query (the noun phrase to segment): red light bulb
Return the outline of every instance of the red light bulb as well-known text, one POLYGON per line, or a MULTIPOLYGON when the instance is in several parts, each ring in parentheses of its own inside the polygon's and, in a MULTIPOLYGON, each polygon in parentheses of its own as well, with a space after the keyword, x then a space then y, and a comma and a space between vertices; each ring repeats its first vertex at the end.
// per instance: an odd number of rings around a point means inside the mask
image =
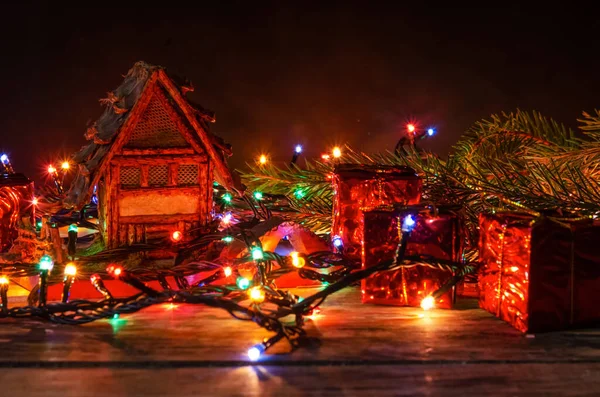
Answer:
POLYGON ((115 265, 109 265, 106 270, 112 276, 116 278, 118 278, 121 274, 123 272, 123 268, 121 266, 115 265))
POLYGON ((407 124, 407 128, 408 132, 412 133, 415 132, 416 127, 415 126, 415 125, 411 123, 412 124, 407 124))

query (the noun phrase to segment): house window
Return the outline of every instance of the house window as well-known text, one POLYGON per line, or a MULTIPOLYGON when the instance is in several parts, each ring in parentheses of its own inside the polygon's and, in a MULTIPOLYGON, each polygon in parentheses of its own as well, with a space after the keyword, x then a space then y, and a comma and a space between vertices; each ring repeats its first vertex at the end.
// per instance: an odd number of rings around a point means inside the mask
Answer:
POLYGON ((134 167, 120 167, 120 173, 119 177, 120 183, 123 188, 135 188, 140 187, 141 181, 141 172, 140 168, 134 167))
POLYGON ((177 172, 177 185, 198 185, 198 172, 199 172, 197 164, 183 164, 179 166, 177 172))
POLYGON ((169 169, 168 165, 160 165, 156 166, 149 166, 148 181, 149 186, 163 186, 167 185, 168 181, 169 169))

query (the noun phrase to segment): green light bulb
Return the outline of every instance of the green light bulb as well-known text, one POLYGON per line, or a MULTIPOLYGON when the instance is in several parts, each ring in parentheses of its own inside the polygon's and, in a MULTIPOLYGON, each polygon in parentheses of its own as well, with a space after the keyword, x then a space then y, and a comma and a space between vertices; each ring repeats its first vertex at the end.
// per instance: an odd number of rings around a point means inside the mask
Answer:
POLYGON ((304 197, 305 195, 304 191, 301 189, 297 189, 294 194, 296 197, 296 198, 300 199, 304 197))
POLYGON ((52 259, 49 255, 45 255, 43 256, 42 256, 39 262, 39 269, 41 270, 45 270, 49 271, 52 270, 54 264, 52 259))
POLYGON ((262 249, 259 247, 253 247, 251 251, 253 261, 254 260, 262 260, 264 257, 262 249))
POLYGON ((259 191, 255 191, 253 195, 256 200, 261 200, 263 197, 263 193, 259 191))
POLYGON ((78 231, 78 226, 75 224, 70 224, 68 228, 68 232, 72 232, 72 231, 77 233, 78 231))
POLYGON ((229 193, 225 193, 222 197, 223 201, 225 201, 227 203, 231 203, 232 199, 232 195, 229 193))
POLYGON ((230 243, 234 241, 234 237, 232 236, 226 236, 222 238, 222 242, 223 241, 227 243, 230 243))
POLYGON ((237 287, 243 290, 247 289, 250 285, 250 280, 247 279, 243 277, 238 277, 236 281, 237 287))

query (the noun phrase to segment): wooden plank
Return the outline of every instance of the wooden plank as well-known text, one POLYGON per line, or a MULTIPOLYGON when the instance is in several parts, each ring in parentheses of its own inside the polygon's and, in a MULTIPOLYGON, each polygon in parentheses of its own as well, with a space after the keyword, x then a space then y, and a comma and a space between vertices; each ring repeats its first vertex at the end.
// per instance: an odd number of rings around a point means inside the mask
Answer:
POLYGON ((198 221, 199 218, 197 214, 179 214, 177 215, 149 215, 129 216, 125 216, 121 217, 121 221, 125 223, 152 224, 174 224, 181 221, 185 222, 189 222, 198 221))
POLYGON ((130 245, 134 244, 136 242, 135 235, 135 225, 133 224, 127 224, 127 244, 130 245))
POLYGON ((153 148, 142 149, 126 148, 122 148, 121 152, 123 156, 152 156, 175 155, 186 155, 193 154, 196 152, 191 148, 159 148, 161 149, 153 148))
POLYGON ((138 243, 143 243, 147 242, 145 240, 144 226, 139 224, 136 224, 135 227, 135 241, 138 243))
POLYGON ((119 240, 118 229, 119 223, 118 200, 117 198, 120 190, 119 187, 119 178, 120 168, 118 164, 116 165, 112 165, 107 172, 110 174, 109 199, 106 205, 108 206, 108 215, 107 219, 108 229, 108 248, 115 248, 119 246, 119 240))
POLYGON ((177 178, 179 163, 180 163, 185 160, 182 159, 180 162, 176 163, 170 163, 169 165, 168 182, 168 186, 176 186, 177 184, 177 178))
POLYGON ((211 160, 205 164, 199 165, 198 170, 198 184, 200 188, 199 190, 198 203, 198 211, 201 221, 205 223, 208 216, 209 206, 207 190, 209 188, 212 190, 212 180, 209 187, 207 181, 209 178, 211 160))
POLYGON ((164 186, 160 187, 136 188, 121 189, 121 197, 126 196, 142 196, 148 192, 154 192, 167 195, 179 195, 180 193, 193 195, 197 195, 198 191, 198 188, 193 186, 164 186))
POLYGON ((175 163, 182 164, 195 164, 206 161, 207 159, 206 155, 160 155, 156 156, 114 156, 113 163, 118 163, 121 165, 133 166, 148 165, 154 165, 175 163))
POLYGON ((124 222, 120 222, 119 224, 118 231, 119 229, 118 238, 118 246, 123 246, 127 244, 127 233, 128 229, 127 227, 128 225, 124 222))
MULTIPOLYGON (((148 164, 139 163, 134 165, 139 165, 141 169, 140 180, 140 186, 143 188, 147 188, 149 185, 149 164, 148 164)), ((119 162, 123 165, 127 164, 127 162, 119 162)), ((130 164, 133 165, 135 164, 130 164)))
POLYGON ((383 396, 447 396, 451 397, 476 396, 595 396, 600 390, 600 364, 513 364, 495 363, 475 365, 463 364, 441 365, 405 365, 371 366, 367 365, 347 366, 261 366, 189 367, 170 365, 166 362, 146 362, 136 367, 122 368, 115 366, 102 366, 94 368, 39 369, 28 368, 4 369, 2 375, 3 387, 11 391, 11 396, 46 397, 64 397, 67 389, 72 396, 112 396, 131 395, 151 397, 172 396, 175 383, 178 397, 215 396, 383 396))

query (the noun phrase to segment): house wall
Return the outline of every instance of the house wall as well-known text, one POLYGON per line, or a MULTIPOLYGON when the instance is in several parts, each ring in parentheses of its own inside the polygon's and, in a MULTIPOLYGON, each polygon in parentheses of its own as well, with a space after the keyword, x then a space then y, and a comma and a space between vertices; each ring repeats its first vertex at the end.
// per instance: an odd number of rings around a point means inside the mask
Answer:
POLYGON ((213 166, 206 155, 191 154, 185 149, 181 149, 182 154, 169 154, 149 153, 138 155, 129 153, 113 157, 111 168, 110 204, 106 206, 110 223, 107 228, 108 241, 111 247, 143 243, 166 238, 175 230, 185 232, 207 223, 212 209, 213 166))

